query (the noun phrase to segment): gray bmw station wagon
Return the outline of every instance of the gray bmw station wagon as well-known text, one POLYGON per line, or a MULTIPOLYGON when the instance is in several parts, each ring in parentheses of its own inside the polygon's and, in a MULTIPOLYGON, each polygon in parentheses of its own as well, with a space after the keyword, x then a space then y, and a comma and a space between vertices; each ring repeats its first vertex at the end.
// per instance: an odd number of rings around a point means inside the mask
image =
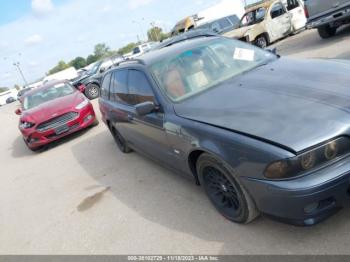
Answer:
POLYGON ((310 226, 322 221, 341 209, 350 197, 350 84, 350 64, 341 60, 300 60, 281 58, 273 53, 239 41, 212 35, 203 35, 172 42, 137 59, 124 62, 106 73, 103 80, 101 97, 99 101, 103 119, 122 152, 139 151, 164 164, 190 177, 203 188, 213 205, 223 216, 236 223, 249 223, 261 213, 288 223, 310 226))

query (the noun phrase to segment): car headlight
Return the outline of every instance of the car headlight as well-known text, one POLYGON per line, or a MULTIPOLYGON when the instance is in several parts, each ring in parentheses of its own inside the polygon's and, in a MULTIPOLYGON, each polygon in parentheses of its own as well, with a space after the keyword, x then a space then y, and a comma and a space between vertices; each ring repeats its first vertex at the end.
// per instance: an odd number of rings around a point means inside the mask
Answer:
POLYGON ((299 155, 295 157, 274 162, 268 165, 264 173, 265 177, 272 179, 282 179, 295 177, 305 173, 311 170, 341 158, 350 153, 350 139, 342 137, 327 143, 324 145, 299 155))
POLYGON ((21 122, 20 127, 22 129, 28 129, 34 126, 36 124, 28 122, 23 121, 25 122, 21 122))
POLYGON ((80 103, 80 104, 75 107, 76 110, 80 110, 87 106, 89 103, 89 101, 88 100, 84 100, 84 101, 80 103))

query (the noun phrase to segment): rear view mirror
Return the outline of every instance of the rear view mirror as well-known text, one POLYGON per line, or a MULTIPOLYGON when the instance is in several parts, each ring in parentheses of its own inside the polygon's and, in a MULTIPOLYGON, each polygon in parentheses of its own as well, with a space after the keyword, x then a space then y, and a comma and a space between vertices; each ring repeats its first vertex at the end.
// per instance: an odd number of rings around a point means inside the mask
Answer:
POLYGON ((135 106, 136 112, 139 116, 144 116, 152 112, 156 109, 156 107, 154 103, 149 101, 150 102, 146 102, 139 104, 138 104, 135 106))
POLYGON ((15 114, 17 115, 21 115, 22 114, 22 110, 19 108, 15 110, 15 114))

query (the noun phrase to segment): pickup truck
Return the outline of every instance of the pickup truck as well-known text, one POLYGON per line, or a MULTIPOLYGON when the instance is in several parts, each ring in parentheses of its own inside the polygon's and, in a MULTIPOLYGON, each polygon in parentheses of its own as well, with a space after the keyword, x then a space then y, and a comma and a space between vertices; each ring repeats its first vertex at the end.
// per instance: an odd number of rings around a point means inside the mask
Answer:
POLYGON ((305 0, 305 11, 307 18, 308 16, 307 28, 317 28, 319 34, 321 38, 327 38, 331 37, 335 35, 338 28, 342 25, 350 22, 350 1, 346 0, 305 0))

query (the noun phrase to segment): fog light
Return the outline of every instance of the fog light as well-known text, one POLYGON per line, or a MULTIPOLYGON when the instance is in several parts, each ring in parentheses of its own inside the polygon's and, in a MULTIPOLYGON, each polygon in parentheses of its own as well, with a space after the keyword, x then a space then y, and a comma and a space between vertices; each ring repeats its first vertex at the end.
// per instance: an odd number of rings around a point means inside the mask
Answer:
POLYGON ((304 208, 304 212, 307 214, 313 213, 315 211, 319 208, 319 203, 313 203, 308 205, 304 208))
POLYGON ((316 220, 312 218, 310 219, 308 219, 304 221, 304 224, 307 226, 311 226, 315 224, 316 222, 316 220))
POLYGON ((85 117, 84 122, 87 122, 93 119, 93 116, 91 115, 87 115, 89 116, 85 117))

